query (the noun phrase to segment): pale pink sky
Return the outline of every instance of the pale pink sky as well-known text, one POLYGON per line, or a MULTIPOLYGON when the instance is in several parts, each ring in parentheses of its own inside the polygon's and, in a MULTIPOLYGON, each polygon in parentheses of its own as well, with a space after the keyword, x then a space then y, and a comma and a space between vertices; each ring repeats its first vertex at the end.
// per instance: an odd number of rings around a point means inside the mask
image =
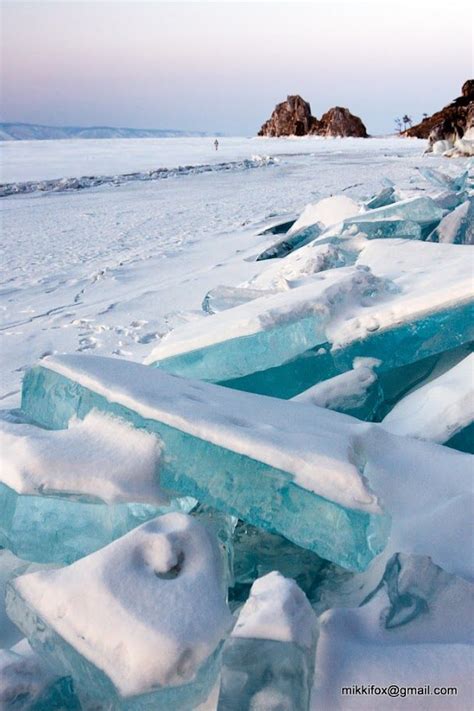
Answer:
POLYGON ((217 130, 233 134, 254 134, 275 105, 290 93, 299 93, 310 102, 315 116, 336 104, 348 106, 352 112, 361 116, 371 133, 392 132, 394 116, 409 112, 417 121, 424 111, 432 113, 458 95, 463 81, 473 74, 471 3, 461 0, 437 2, 398 0, 340 0, 304 2, 119 2, 112 0, 85 2, 64 0, 57 2, 7 0, 3 2, 2 57, 3 72, 1 120, 64 125, 100 125, 217 130))

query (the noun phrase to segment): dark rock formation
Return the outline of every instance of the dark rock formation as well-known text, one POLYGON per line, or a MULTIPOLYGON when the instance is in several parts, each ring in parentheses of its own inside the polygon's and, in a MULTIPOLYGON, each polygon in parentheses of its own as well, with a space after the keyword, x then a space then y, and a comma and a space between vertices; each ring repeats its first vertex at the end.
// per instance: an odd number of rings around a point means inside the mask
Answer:
POLYGON ((457 98, 448 105, 431 116, 424 119, 418 124, 406 130, 401 134, 405 136, 428 139, 433 143, 439 140, 445 140, 454 141, 456 137, 462 137, 467 130, 474 125, 474 80, 470 79, 463 84, 461 96, 457 98))
POLYGON ((287 100, 277 105, 268 121, 263 124, 258 135, 275 137, 292 135, 301 136, 306 135, 311 132, 314 120, 311 114, 310 104, 302 99, 298 94, 294 96, 288 96, 287 100))
POLYGON ((277 105, 268 121, 263 124, 258 134, 260 136, 276 137, 293 135, 298 136, 310 135, 333 136, 348 136, 367 137, 367 131, 361 119, 351 114, 347 108, 335 107, 326 112, 320 120, 312 116, 310 104, 298 95, 288 96, 286 101, 277 105))
POLYGON ((317 131, 318 135, 348 137, 348 136, 364 138, 368 136, 365 126, 360 118, 350 113, 347 108, 339 107, 335 107, 324 113, 319 122, 319 126, 317 131))

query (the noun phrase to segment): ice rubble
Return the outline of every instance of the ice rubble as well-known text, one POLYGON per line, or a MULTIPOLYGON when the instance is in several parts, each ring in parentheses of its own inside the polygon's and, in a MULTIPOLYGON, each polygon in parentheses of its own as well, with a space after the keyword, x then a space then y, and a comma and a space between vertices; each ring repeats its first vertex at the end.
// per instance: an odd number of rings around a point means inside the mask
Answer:
MULTIPOLYGON (((474 554, 467 542, 472 534, 472 457, 464 453, 472 436, 472 268, 468 253, 472 193, 466 173, 454 177, 423 167, 424 195, 403 192, 390 183, 362 205, 339 195, 310 207, 267 253, 280 256, 243 285, 211 289, 202 305, 209 317, 176 329, 148 358, 158 369, 110 359, 74 356, 48 358, 25 376, 22 415, 34 424, 1 424, 8 464, 0 493, 0 515, 17 534, 0 543, 41 561, 40 549, 54 548, 52 519, 68 538, 75 555, 60 562, 82 559, 62 569, 33 572, 29 562, 0 550, 0 582, 8 584, 8 613, 32 642, 0 653, 0 669, 7 670, 0 688, 13 709, 22 689, 46 711, 56 702, 127 709, 196 708, 213 694, 223 711, 307 708, 314 661, 316 666, 311 708, 358 709, 357 696, 341 696, 340 689, 366 680, 384 686, 457 685, 455 708, 468 705, 474 691, 471 684, 473 584, 474 554), (181 496, 192 515, 166 514, 130 532, 116 529, 96 545, 123 536, 94 554, 81 543, 82 530, 67 524, 66 506, 71 506, 70 522, 81 520, 88 533, 121 508, 163 513, 160 496, 181 496), (231 385, 235 390, 172 376, 164 370, 231 385), (224 599, 226 585, 232 610, 243 602, 235 628, 224 599), (308 599, 320 618, 320 636, 315 657, 315 621, 308 599), (291 403, 238 389, 291 398, 291 403), (296 579, 309 598, 294 584, 273 570, 296 579), (96 438, 109 441, 102 457, 96 438), (222 682, 218 679, 223 647, 222 682), (67 455, 77 451, 80 464, 67 455)), ((0 647, 11 647, 22 634, 0 613, 0 647)), ((416 697, 416 708, 432 709, 434 697, 416 697)))
POLYGON ((222 563, 215 539, 194 519, 183 514, 167 514, 147 523, 97 552, 65 568, 34 573, 17 578, 7 587, 7 611, 28 638, 34 649, 41 653, 51 666, 72 677, 80 698, 113 702, 129 709, 188 709, 207 698, 216 681, 222 639, 232 626, 232 618, 226 604, 222 563), (82 593, 87 580, 87 594, 82 593))
POLYGON ((136 427, 147 429, 160 437, 163 455, 160 476, 163 487, 189 496, 269 530, 281 533, 294 542, 342 565, 355 569, 362 569, 384 545, 388 525, 372 493, 366 486, 362 475, 363 459, 356 444, 362 424, 338 414, 308 405, 289 403, 196 381, 189 381, 134 363, 92 356, 48 357, 25 377, 21 408, 30 418, 44 426, 62 428, 74 414, 82 418, 93 408, 121 416, 136 427))
POLYGON ((442 443, 446 442, 466 428, 474 421, 474 354, 471 354, 445 373, 414 390, 396 404, 383 420, 383 426, 388 430, 397 434, 410 436, 442 443))
POLYGON ((372 240, 362 249, 355 266, 329 270, 314 275, 300 286, 273 296, 264 296, 230 310, 215 315, 204 323, 190 323, 172 332, 155 347, 146 362, 180 375, 229 384, 242 389, 285 397, 296 395, 316 383, 348 369, 356 356, 375 357, 382 360, 381 370, 405 364, 472 340, 472 269, 462 246, 398 240, 372 240), (453 325, 448 329, 442 327, 448 320, 453 325))
POLYGON ((300 248, 316 239, 326 228, 345 219, 359 212, 360 208, 357 202, 344 195, 336 195, 321 200, 314 204, 307 205, 300 216, 291 226, 285 234, 285 236, 258 255, 257 261, 279 257, 283 257, 293 251, 300 248))
POLYGON ((317 624, 315 615, 306 597, 293 580, 285 578, 275 571, 255 581, 250 591, 248 599, 241 610, 231 636, 225 643, 219 704, 219 711, 239 711, 246 708, 258 710, 282 709, 286 711, 308 708, 312 682, 317 634, 317 624))

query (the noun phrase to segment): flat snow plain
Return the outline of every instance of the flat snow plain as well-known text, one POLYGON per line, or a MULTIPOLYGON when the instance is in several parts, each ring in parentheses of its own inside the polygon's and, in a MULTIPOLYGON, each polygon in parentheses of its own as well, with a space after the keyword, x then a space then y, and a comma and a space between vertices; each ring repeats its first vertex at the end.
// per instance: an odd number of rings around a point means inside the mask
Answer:
POLYGON ((3 407, 17 406, 23 372, 45 354, 87 352, 142 361, 161 337, 172 328, 186 320, 204 318, 200 306, 206 291, 220 284, 237 285, 269 267, 269 262, 254 262, 255 256, 275 240, 274 234, 258 235, 268 226, 297 216, 307 204, 337 192, 361 200, 380 190, 386 177, 411 194, 428 187, 415 168, 425 165, 454 173, 460 169, 441 157, 424 157, 424 141, 393 138, 355 139, 267 139, 221 138, 217 153, 210 138, 6 142, 0 145, 5 183, 87 175, 119 175, 125 172, 184 166, 213 166, 212 170, 198 174, 188 171, 155 180, 133 180, 125 184, 59 192, 37 192, 0 199, 1 222, 0 349, 1 366, 0 397, 3 407), (272 156, 273 162, 254 160, 250 168, 241 163, 256 156, 272 156))

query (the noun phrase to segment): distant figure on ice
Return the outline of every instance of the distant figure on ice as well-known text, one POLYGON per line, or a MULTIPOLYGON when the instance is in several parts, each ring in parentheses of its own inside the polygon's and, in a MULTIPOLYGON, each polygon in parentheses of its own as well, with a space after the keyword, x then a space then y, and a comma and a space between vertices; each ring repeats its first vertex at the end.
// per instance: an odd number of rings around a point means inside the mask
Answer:
POLYGON ((214 142, 215 149, 217 152, 219 145, 219 141, 218 143, 217 137, 214 142))

